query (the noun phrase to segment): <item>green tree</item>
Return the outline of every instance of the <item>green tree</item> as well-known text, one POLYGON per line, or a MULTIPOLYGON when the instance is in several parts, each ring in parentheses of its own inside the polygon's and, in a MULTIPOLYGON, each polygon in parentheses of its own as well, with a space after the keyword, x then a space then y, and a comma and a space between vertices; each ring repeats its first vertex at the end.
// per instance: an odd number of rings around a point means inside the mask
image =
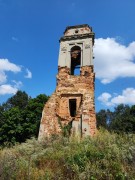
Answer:
POLYGON ((29 135, 29 137, 31 136, 35 136, 37 137, 38 135, 40 122, 42 114, 42 112, 44 105, 47 101, 49 97, 43 94, 41 94, 36 97, 37 98, 30 99, 28 104, 26 108, 25 107, 24 116, 25 122, 28 122, 26 123, 25 124, 25 129, 29 135))
POLYGON ((30 98, 26 92, 24 91, 17 91, 17 93, 6 101, 7 102, 3 104, 4 110, 6 110, 10 109, 14 107, 19 107, 17 108, 24 109, 27 105, 28 103, 30 98))
POLYGON ((109 124, 112 119, 113 113, 108 109, 106 110, 102 109, 97 113, 96 113, 97 127, 97 128, 102 127, 106 128, 107 130, 109 128, 109 124))
POLYGON ((133 117, 135 117, 135 105, 133 105, 132 107, 131 105, 130 112, 133 117))
POLYGON ((113 113, 113 118, 110 124, 110 129, 116 132, 127 132, 125 133, 131 132, 135 132, 135 115, 134 117, 135 112, 135 108, 133 107, 129 108, 131 107, 129 105, 125 105, 121 104, 119 105, 118 105, 115 109, 113 113))
POLYGON ((100 110, 97 114, 96 112, 97 126, 99 128, 101 126, 106 128, 107 126, 107 114, 106 110, 102 110, 104 109, 100 110))
POLYGON ((0 106, 0 122, 1 122, 3 118, 4 108, 1 104, 0 106))
POLYGON ((3 124, 5 119, 4 114, 4 108, 1 104, 0 106, 0 128, 1 128, 3 124))
POLYGON ((14 107, 9 110, 4 112, 3 117, 4 115, 4 120, 2 124, 1 123, 0 132, 0 143, 10 142, 13 143, 18 142, 22 142, 24 140, 23 133, 23 120, 20 109, 18 107, 14 107))
POLYGON ((43 94, 38 95, 36 98, 29 98, 29 96, 24 92, 18 91, 15 95, 7 100, 7 102, 0 106, 0 143, 3 144, 6 142, 10 142, 14 144, 16 142, 23 142, 27 139, 33 136, 37 137, 39 129, 40 121, 42 114, 43 107, 47 100, 48 100, 48 96, 47 96, 43 94))

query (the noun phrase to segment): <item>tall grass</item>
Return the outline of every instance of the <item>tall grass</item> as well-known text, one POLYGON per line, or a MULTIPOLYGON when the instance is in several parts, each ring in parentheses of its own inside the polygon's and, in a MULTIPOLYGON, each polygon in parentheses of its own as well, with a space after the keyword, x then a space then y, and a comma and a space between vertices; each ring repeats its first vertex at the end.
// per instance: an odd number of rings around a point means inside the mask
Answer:
POLYGON ((102 129, 98 132, 96 136, 91 138, 87 138, 81 139, 60 137, 54 136, 49 139, 46 139, 41 143, 34 139, 29 140, 25 143, 19 144, 9 148, 5 148, 0 150, 0 180, 8 180, 12 179, 16 180, 20 179, 21 180, 49 180, 53 179, 60 180, 97 180, 102 179, 113 180, 124 180, 128 179, 131 180, 135 179, 135 134, 127 134, 120 135, 112 133, 102 129))

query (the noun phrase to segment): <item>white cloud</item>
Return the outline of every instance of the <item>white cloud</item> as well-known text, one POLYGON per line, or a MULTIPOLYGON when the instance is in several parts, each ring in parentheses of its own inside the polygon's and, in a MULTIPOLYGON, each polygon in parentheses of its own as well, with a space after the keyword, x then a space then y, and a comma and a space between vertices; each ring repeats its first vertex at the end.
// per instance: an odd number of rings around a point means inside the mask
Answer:
POLYGON ((112 106, 111 105, 109 101, 110 98, 112 97, 111 94, 110 94, 106 92, 102 93, 98 98, 99 102, 100 101, 104 104, 108 106, 112 106))
POLYGON ((5 73, 6 72, 0 71, 0 84, 1 84, 7 81, 7 77, 5 73))
POLYGON ((27 69, 22 66, 19 66, 13 63, 12 63, 7 59, 0 59, 0 95, 13 94, 15 94, 16 93, 18 89, 20 89, 23 83, 21 81, 11 80, 9 83, 8 74, 9 71, 15 73, 23 72, 23 74, 26 70, 27 73, 26 78, 30 78, 32 77, 32 73, 27 69))
POLYGON ((16 81, 14 80, 11 82, 15 83, 13 85, 9 84, 6 84, 0 85, 0 95, 13 94, 15 94, 22 85, 22 82, 20 81, 16 81))
POLYGON ((26 73, 27 73, 25 76, 25 78, 32 78, 32 74, 30 70, 28 69, 26 69, 26 73))
POLYGON ((0 95, 13 94, 15 94, 16 93, 18 89, 15 87, 9 84, 3 84, 5 85, 1 85, 0 88, 0 95))
POLYGON ((111 83, 113 81, 118 78, 131 77, 135 77, 135 61, 134 63, 135 57, 135 42, 130 43, 127 47, 117 42, 115 38, 108 38, 106 39, 100 38, 95 40, 94 52, 95 54, 95 66, 96 78, 100 79, 103 84, 111 83))
POLYGON ((7 59, 0 59, 0 71, 11 71, 15 73, 16 73, 21 71, 21 67, 13 63, 9 62, 9 60, 7 59))
POLYGON ((7 59, 0 59, 0 84, 5 83, 7 80, 7 76, 5 72, 8 71, 10 71, 14 73, 17 73, 21 71, 21 67, 13 63, 9 62, 9 60, 7 59))
POLYGON ((102 102, 104 105, 109 106, 113 106, 123 103, 121 104, 125 104, 134 105, 135 103, 135 89, 133 88, 125 88, 127 89, 123 90, 121 95, 119 95, 113 94, 113 96, 110 94, 106 92, 101 94, 98 98, 98 100, 102 102))

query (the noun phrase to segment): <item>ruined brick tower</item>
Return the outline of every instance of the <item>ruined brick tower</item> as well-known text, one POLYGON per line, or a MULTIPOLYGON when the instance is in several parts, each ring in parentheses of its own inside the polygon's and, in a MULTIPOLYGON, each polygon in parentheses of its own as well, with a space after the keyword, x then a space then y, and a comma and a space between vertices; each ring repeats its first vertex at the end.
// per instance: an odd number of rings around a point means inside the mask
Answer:
POLYGON ((64 36, 60 40, 60 47, 58 65, 57 84, 56 89, 46 104, 43 110, 38 140, 40 140, 46 136, 48 137, 52 134, 58 134, 62 132, 62 127, 66 127, 70 124, 70 134, 79 135, 82 137, 89 135, 89 136, 93 136, 96 130, 96 118, 95 114, 94 93, 94 84, 95 76, 93 64, 93 52, 94 38, 94 34, 91 27, 86 24, 82 25, 70 26, 65 29, 64 36))

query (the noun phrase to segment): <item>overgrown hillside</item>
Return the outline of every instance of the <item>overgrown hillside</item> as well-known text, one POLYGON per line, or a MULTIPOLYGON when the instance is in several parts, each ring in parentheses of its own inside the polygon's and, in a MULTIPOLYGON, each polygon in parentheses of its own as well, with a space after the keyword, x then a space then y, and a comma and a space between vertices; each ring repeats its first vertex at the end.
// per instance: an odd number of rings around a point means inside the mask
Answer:
POLYGON ((29 140, 25 143, 20 144, 13 147, 1 149, 0 152, 0 180, 8 180, 12 179, 17 180, 25 180, 29 179, 34 180, 48 180, 53 179, 60 180, 76 180, 78 179, 83 180, 87 180, 89 179, 94 180, 98 179, 117 180, 123 180, 127 179, 131 180, 135 179, 135 135, 131 134, 126 134, 120 135, 109 132, 105 130, 100 130, 95 137, 91 138, 87 138, 82 140, 75 138, 71 138, 57 137, 55 136, 49 139, 45 139, 41 144, 34 139, 29 140))
POLYGON ((83 139, 53 136, 49 139, 45 139, 41 144, 35 138, 27 141, 25 140, 35 136, 37 139, 40 121, 44 104, 46 103, 49 97, 43 94, 41 94, 34 98, 29 97, 27 93, 19 91, 14 95, 4 103, 0 105, 0 180, 52 180, 97 180, 101 179, 106 180, 131 180, 135 179, 135 105, 131 106, 121 104, 114 108, 113 113, 109 110, 101 110, 96 114, 97 118, 97 127, 103 127, 108 130, 100 130, 95 137, 83 139), (23 144, 16 144, 21 143, 23 144))

